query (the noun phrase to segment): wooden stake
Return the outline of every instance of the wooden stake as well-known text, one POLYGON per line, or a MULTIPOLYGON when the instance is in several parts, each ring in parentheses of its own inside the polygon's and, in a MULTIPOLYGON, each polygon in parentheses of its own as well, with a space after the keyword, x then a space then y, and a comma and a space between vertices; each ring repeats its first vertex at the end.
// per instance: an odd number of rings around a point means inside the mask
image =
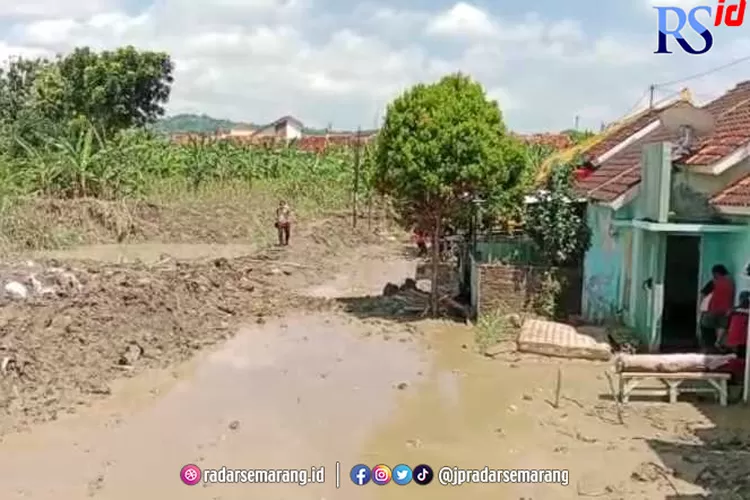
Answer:
POLYGON ((605 375, 606 375, 612 396, 615 403, 615 407, 617 415, 618 421, 621 425, 624 425, 624 419, 622 411, 622 406, 621 395, 616 391, 614 382, 609 371, 605 371, 605 375))
POLYGON ((558 366, 555 395, 554 406, 558 410, 560 406, 560 400, 562 381, 562 370, 560 366, 558 366))

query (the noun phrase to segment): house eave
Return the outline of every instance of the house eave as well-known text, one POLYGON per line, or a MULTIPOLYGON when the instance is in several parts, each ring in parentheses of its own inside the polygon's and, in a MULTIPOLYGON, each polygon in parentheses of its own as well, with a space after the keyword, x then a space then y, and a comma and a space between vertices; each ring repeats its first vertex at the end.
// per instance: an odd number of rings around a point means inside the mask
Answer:
POLYGON ((728 155, 713 163, 708 165, 685 165, 686 168, 695 173, 717 176, 722 174, 739 163, 750 157, 750 142, 749 142, 728 155))
POLYGON ((659 119, 657 119, 628 137, 623 141, 618 144, 595 159, 592 163, 595 165, 601 165, 608 160, 622 151, 648 135, 657 129, 661 123, 659 119))
POLYGON ((732 206, 712 205, 717 211, 721 213, 726 215, 745 216, 750 216, 750 206, 732 206))

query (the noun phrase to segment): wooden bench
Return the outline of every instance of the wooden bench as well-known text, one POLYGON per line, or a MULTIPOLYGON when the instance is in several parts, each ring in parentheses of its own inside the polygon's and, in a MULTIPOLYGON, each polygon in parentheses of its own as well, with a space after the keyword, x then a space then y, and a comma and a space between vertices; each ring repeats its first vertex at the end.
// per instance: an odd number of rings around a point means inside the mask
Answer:
POLYGON ((712 393, 717 395, 721 406, 727 406, 728 390, 728 382, 731 378, 731 374, 718 372, 680 372, 676 373, 656 372, 635 372, 619 371, 619 395, 622 402, 627 403, 632 394, 640 395, 667 396, 670 403, 675 403, 679 394, 690 393, 712 393), (648 379, 655 379, 663 382, 664 388, 638 388, 639 384, 648 379), (687 381, 705 381, 706 385, 702 387, 691 386, 687 387, 681 387, 682 383, 687 381))

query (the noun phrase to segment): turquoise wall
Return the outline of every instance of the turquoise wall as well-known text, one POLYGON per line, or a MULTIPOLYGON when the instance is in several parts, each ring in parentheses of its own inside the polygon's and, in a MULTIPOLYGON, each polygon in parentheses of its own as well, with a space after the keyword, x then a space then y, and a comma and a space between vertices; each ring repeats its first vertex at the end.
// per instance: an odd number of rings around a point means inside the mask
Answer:
POLYGON ((594 322, 600 322, 610 317, 617 312, 620 306, 620 284, 623 260, 622 229, 611 234, 610 229, 610 224, 614 217, 621 218, 621 213, 616 214, 612 209, 589 203, 587 210, 587 221, 592 234, 591 246, 584 259, 584 277, 582 303, 583 315, 586 320, 594 322))
MULTIPOLYGON (((718 234, 703 235, 701 280, 704 284, 711 279, 710 269, 714 264, 722 264, 726 266, 732 275, 736 286, 736 294, 745 289, 750 290, 750 280, 743 276, 744 272, 743 268, 750 260, 750 230, 744 233, 718 234)), ((747 221, 735 221, 739 222, 749 222, 747 221)))

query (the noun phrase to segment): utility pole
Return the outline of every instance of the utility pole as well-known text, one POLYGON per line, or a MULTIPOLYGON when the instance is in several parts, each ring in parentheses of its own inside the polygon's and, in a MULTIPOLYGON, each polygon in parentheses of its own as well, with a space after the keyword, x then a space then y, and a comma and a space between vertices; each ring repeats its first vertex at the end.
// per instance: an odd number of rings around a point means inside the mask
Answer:
POLYGON ((574 130, 578 131, 579 129, 580 116, 576 115, 575 118, 575 123, 574 130))
POLYGON ((655 89, 656 88, 654 84, 651 84, 649 88, 649 109, 653 109, 654 105, 655 89))
POLYGON ((359 185, 360 167, 360 149, 361 127, 359 127, 357 131, 355 146, 354 165, 354 178, 353 195, 352 199, 353 203, 352 224, 352 228, 356 228, 357 224, 357 202, 359 185))

